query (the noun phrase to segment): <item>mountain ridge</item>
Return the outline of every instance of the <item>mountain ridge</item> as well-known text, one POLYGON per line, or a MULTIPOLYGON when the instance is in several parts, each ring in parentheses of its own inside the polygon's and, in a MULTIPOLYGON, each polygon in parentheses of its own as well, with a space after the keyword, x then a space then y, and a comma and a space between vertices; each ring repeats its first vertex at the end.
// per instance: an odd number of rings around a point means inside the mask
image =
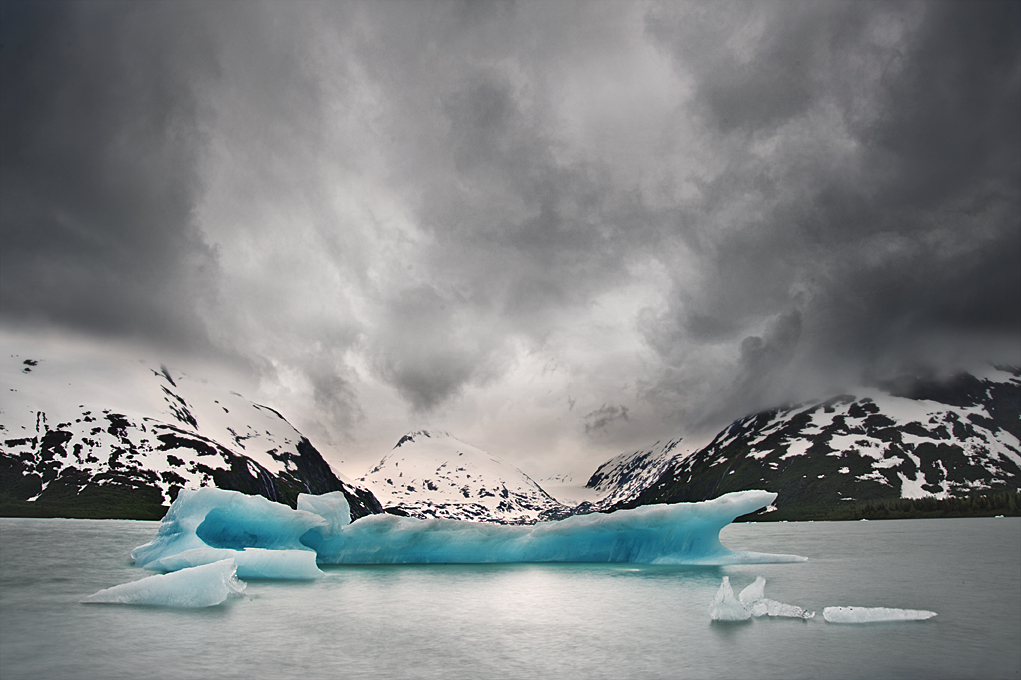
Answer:
POLYGON ((484 451, 459 440, 448 432, 433 430, 416 430, 405 434, 385 457, 358 481, 372 488, 388 513, 423 518, 431 517, 512 524, 529 523, 564 510, 566 506, 554 498, 529 476, 517 468, 484 451))
POLYGON ((652 503, 701 501, 740 488, 763 488, 780 494, 772 512, 775 519, 824 517, 844 505, 930 497, 940 500, 1018 491, 1021 479, 1021 370, 997 366, 983 377, 961 373, 941 381, 917 378, 860 390, 822 400, 764 411, 736 420, 703 448, 686 456, 672 458, 655 481, 630 498, 598 508, 613 510, 652 503))
POLYGON ((211 485, 262 496, 294 507, 298 493, 345 492, 355 517, 383 510, 371 492, 340 479, 315 447, 277 411, 168 367, 107 356, 56 356, 36 349, 29 358, 16 353, 3 358, 0 369, 6 389, 0 407, 0 496, 4 513, 40 516, 124 516, 159 519, 179 489, 211 485))

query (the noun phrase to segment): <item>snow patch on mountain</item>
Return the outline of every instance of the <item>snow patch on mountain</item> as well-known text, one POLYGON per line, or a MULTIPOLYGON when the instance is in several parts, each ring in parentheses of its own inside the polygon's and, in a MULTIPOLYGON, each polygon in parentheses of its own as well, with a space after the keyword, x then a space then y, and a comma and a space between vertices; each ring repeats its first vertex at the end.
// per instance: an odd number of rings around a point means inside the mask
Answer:
MULTIPOLYGON (((615 491, 622 500, 601 507, 626 507, 648 503, 698 501, 737 489, 764 488, 779 492, 778 504, 824 507, 851 500, 941 498, 967 496, 977 492, 1016 491, 1021 485, 1021 370, 990 367, 977 376, 964 373, 941 379, 910 377, 818 401, 761 412, 735 421, 708 445, 688 455, 669 458, 631 454, 606 463, 609 468, 633 466, 633 473, 621 477, 637 480, 628 491, 615 491), (647 474, 641 470, 643 463, 653 469, 647 474)), ((592 484, 615 488, 613 480, 595 477, 592 484)))
POLYGON ((550 495, 527 475, 515 467, 482 450, 461 441, 447 432, 419 430, 403 436, 389 453, 359 481, 373 490, 387 512, 419 518, 440 518, 518 524, 534 522, 549 514, 565 510, 565 506, 550 495))
POLYGON ((608 508, 621 503, 631 501, 661 476, 671 463, 692 453, 692 447, 684 445, 681 438, 664 441, 658 441, 651 447, 623 453, 611 459, 599 467, 588 480, 587 487, 599 493, 601 497, 593 504, 597 508, 608 508))
MULTIPOLYGON (((26 501, 46 500, 58 493, 66 500, 87 488, 117 485, 130 489, 153 488, 162 503, 168 505, 179 489, 219 486, 263 495, 272 500, 292 502, 298 492, 323 493, 344 488, 359 515, 379 506, 366 491, 342 482, 308 440, 273 408, 251 402, 239 394, 158 363, 133 360, 122 355, 83 348, 26 345, 4 337, 5 356, 0 357, 0 378, 4 387, 0 400, 0 456, 4 471, 18 485, 34 486, 26 501)), ((10 488, 4 491, 19 498, 10 488)))

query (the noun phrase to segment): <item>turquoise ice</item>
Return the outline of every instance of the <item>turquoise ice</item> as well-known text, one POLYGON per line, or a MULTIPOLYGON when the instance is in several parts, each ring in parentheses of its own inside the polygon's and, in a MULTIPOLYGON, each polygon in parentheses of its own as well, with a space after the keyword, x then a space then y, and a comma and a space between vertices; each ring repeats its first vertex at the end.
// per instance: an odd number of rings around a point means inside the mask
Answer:
POLYGON ((771 504, 777 494, 759 490, 730 493, 710 501, 647 506, 605 514, 596 513, 525 526, 489 524, 439 519, 419 519, 382 514, 363 517, 352 523, 344 495, 298 496, 298 510, 258 497, 218 489, 182 490, 164 519, 154 540, 131 551, 137 565, 160 569, 224 556, 223 550, 314 551, 317 564, 370 564, 548 562, 624 562, 654 564, 717 565, 804 561, 800 556, 733 551, 720 544, 719 531, 734 519, 771 504), (189 559, 169 559, 186 552, 189 559))

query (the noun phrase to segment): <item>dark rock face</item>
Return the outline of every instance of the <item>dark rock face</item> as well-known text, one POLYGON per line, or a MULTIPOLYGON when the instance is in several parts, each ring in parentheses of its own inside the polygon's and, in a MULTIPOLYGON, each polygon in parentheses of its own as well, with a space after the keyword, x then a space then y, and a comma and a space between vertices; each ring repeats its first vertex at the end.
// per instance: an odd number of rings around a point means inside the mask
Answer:
POLYGON ((622 454, 606 462, 596 470, 587 482, 586 487, 607 493, 596 504, 584 503, 578 506, 576 514, 593 511, 600 508, 611 508, 634 499, 669 468, 675 459, 683 455, 687 451, 682 446, 682 440, 677 438, 655 444, 647 450, 639 450, 622 454))

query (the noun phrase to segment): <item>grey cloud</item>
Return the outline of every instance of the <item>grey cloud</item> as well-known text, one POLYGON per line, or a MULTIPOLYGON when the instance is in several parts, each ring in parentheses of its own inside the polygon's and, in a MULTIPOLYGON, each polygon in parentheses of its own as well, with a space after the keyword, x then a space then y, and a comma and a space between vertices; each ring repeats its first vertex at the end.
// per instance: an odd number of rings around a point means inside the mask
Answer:
POLYGON ((333 360, 329 351, 309 356, 306 361, 306 369, 311 380, 313 388, 313 397, 316 404, 322 411, 328 414, 333 424, 339 426, 344 430, 348 430, 366 416, 358 403, 356 388, 349 377, 341 375, 337 368, 340 362, 333 360))
POLYGON ((0 108, 2 263, 0 267, 0 305, 7 321, 53 324, 106 334, 130 335, 177 346, 205 343, 204 329, 194 311, 196 302, 216 281, 217 255, 194 226, 192 212, 201 189, 196 172, 197 157, 203 141, 197 125, 196 76, 215 69, 210 47, 195 17, 167 4, 51 3, 4 3, 3 8, 2 102, 0 108))
POLYGON ((840 88, 839 72, 834 70, 834 57, 846 49, 861 50, 859 38, 870 12, 876 9, 862 3, 774 2, 757 3, 726 2, 698 8, 690 4, 667 4, 649 13, 648 24, 649 32, 667 43, 685 69, 694 72, 700 97, 698 107, 722 132, 756 130, 774 127, 793 117, 804 114, 816 101, 821 91, 840 88))
POLYGON ((394 386, 416 411, 429 411, 454 397, 469 383, 483 383, 499 371, 503 339, 496 328, 474 327, 471 318, 462 318, 460 311, 461 300, 444 298, 433 287, 426 285, 404 291, 385 308, 384 316, 375 323, 369 350, 375 358, 375 367, 379 374, 394 386))
POLYGON ((697 285, 677 285, 667 313, 642 319, 646 337, 668 364, 649 394, 675 400, 682 412, 727 414, 763 407, 797 393, 798 374, 842 376, 900 370, 905 364, 946 359, 948 346, 959 361, 974 361, 999 346, 991 337, 1019 337, 1021 310, 1012 300, 1021 288, 1019 228, 1021 173, 1021 13, 1016 3, 971 4, 757 3, 764 35, 749 44, 727 40, 754 23, 745 13, 714 12, 701 23, 668 10, 651 14, 648 31, 674 53, 679 69, 694 74, 697 97, 691 108, 711 122, 718 142, 735 148, 724 171, 704 185, 703 208, 691 218, 697 236, 688 239, 698 257, 697 285), (715 385, 719 397, 694 406, 684 393, 693 384, 715 385), (736 362, 692 358, 714 347, 732 347, 736 362), (901 32, 893 44, 876 42, 875 29, 893 21, 901 32), (749 150, 770 140, 775 146, 767 161, 749 150), (753 331, 772 317, 780 320, 764 337, 753 331), (751 49, 747 62, 735 57, 734 45, 751 49))
POLYGON ((400 395, 385 417, 455 410, 468 388, 494 386, 529 351, 565 367, 564 390, 578 397, 586 433, 605 440, 731 418, 796 394, 806 381, 893 370, 909 359, 978 355, 1019 336, 1021 175, 1018 3, 663 3, 635 22, 644 5, 605 3, 53 3, 22 5, 3 2, 1 302, 4 321, 38 319, 55 325, 195 347, 211 341, 246 357, 268 377, 307 394, 303 404, 342 431, 374 426, 375 386, 360 382, 364 370, 400 395), (624 98, 671 88, 647 116, 624 98), (587 335, 610 326, 615 346, 602 352, 587 335), (642 303, 607 299, 627 286, 641 292, 642 303), (613 371, 638 353, 633 380, 613 371), (650 304, 634 321, 602 310, 632 310, 650 304))
POLYGON ((616 421, 629 421, 629 412, 628 408, 622 405, 609 405, 605 404, 598 409, 589 413, 584 417, 586 434, 605 430, 616 421))

